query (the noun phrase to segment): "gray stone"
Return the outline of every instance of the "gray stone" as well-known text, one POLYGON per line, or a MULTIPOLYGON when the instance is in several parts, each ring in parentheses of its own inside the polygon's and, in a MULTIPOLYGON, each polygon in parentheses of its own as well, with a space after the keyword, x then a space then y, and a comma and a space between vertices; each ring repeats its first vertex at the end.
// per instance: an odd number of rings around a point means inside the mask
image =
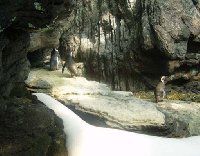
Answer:
POLYGON ((65 135, 62 129, 63 129, 62 120, 57 118, 53 112, 45 107, 45 106, 35 99, 37 97, 27 98, 19 98, 13 97, 15 98, 4 99, 0 99, 1 103, 0 112, 0 143, 1 141, 0 148, 0 155, 5 156, 9 156, 13 155, 18 156, 45 156, 43 155, 52 156, 66 156, 67 152, 65 146, 65 135))
MULTIPOLYGON (((154 103, 140 99, 134 97, 132 92, 118 91, 111 91, 107 85, 93 81, 89 81, 82 77, 71 78, 67 78, 60 75, 62 71, 55 71, 54 75, 49 76, 50 71, 43 69, 39 69, 31 71, 32 77, 38 77, 39 76, 38 80, 45 79, 52 87, 52 91, 48 93, 60 101, 71 107, 72 105, 77 111, 81 112, 96 116, 95 118, 103 119, 107 126, 117 128, 124 129, 130 131, 138 131, 144 133, 148 133, 156 135, 162 135, 174 137, 180 137, 200 134, 199 123, 199 111, 200 103, 195 103, 179 101, 174 101, 164 100, 164 102, 158 103, 154 103), (195 124, 196 124, 198 128, 195 128, 195 124)), ((34 91, 39 92, 36 86, 34 91)), ((33 81, 38 81, 34 78, 33 81)), ((31 82, 31 79, 28 80, 31 82)))

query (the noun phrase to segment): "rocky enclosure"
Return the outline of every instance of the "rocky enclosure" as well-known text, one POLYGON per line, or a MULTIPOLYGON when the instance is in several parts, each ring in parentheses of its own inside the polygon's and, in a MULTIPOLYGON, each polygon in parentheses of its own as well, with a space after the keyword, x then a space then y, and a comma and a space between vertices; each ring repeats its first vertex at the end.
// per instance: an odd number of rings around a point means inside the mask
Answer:
MULTIPOLYGON (((194 90, 195 84, 199 85, 199 62, 200 58, 199 49, 199 34, 200 30, 199 26, 200 22, 199 7, 198 1, 186 0, 166 0, 141 0, 121 1, 113 0, 109 1, 105 0, 85 1, 52 0, 38 1, 26 0, 14 3, 2 0, 0 4, 1 15, 0 20, 1 23, 0 28, 0 65, 1 93, 8 95, 12 89, 16 82, 22 82, 27 77, 28 71, 28 63, 26 59, 27 52, 31 59, 33 52, 41 52, 60 45, 61 57, 63 52, 62 48, 71 43, 71 49, 77 61, 84 63, 86 76, 92 79, 110 84, 111 88, 117 90, 129 90, 133 91, 137 90, 152 89, 158 81, 161 75, 169 75, 169 84, 177 84, 177 79, 180 86, 188 86, 194 90), (13 64, 16 65, 14 69, 13 64)), ((42 57, 39 54, 38 59, 42 57)))
POLYGON ((156 135, 172 137, 182 137, 194 135, 198 135, 200 132, 200 124, 199 119, 200 103, 179 101, 169 100, 165 99, 165 101, 157 104, 155 100, 149 101, 145 101, 134 96, 133 96, 132 92, 118 91, 113 91, 105 84, 99 83, 95 81, 89 81, 82 77, 77 77, 71 78, 69 73, 61 74, 61 69, 57 71, 50 71, 47 69, 35 69, 30 72, 28 79, 26 80, 26 84, 31 91, 36 92, 44 92, 53 96, 64 104, 70 107, 88 122, 98 126, 102 126, 117 128, 132 131, 136 131, 140 133, 147 133, 152 135, 156 135))
MULTIPOLYGON (((83 62, 85 74, 87 78, 107 83, 114 90, 136 91, 140 90, 153 89, 158 81, 161 75, 167 75, 169 85, 180 90, 191 91, 199 95, 200 65, 200 24, 199 1, 195 0, 41 0, 0 0, 0 101, 1 120, 0 133, 5 138, 1 140, 4 144, 0 143, 0 155, 11 155, 16 152, 22 155, 37 155, 50 155, 48 147, 57 141, 53 136, 61 133, 53 128, 56 124, 54 116, 42 106, 33 101, 23 103, 27 98, 27 91, 24 82, 30 72, 30 65, 42 66, 46 63, 43 59, 48 59, 46 52, 49 53, 54 47, 59 47, 61 59, 65 60, 66 47, 73 52, 76 62, 83 62), (36 125, 33 130, 25 126, 30 122, 38 120, 44 116, 43 111, 47 113, 44 119, 36 125), (37 149, 39 143, 43 144, 42 149, 37 149), (21 129, 19 125, 24 123, 25 128, 21 129), (13 133, 13 128, 18 128, 17 133, 13 133), (20 136, 24 136, 24 140, 18 140, 20 136), (43 137, 46 139, 45 143, 40 141, 43 137), (37 115, 31 119, 32 114, 37 115), (46 117, 53 120, 47 121, 46 117), (22 102, 17 98, 23 98, 22 102), (42 152, 38 154, 37 151, 42 152)), ((186 136, 199 134, 199 119, 198 115, 199 107, 191 103, 181 104, 162 105, 155 107, 150 103, 154 111, 160 113, 161 120, 164 115, 167 126, 162 127, 163 121, 157 125, 152 115, 151 123, 156 126, 156 133, 161 125, 161 129, 168 134, 174 132, 173 136, 186 136), (182 111, 177 111, 176 107, 181 107, 182 111), (171 117, 173 113, 175 116, 171 117)), ((114 118, 106 115, 106 111, 105 115, 107 122, 116 127, 120 127, 118 121, 112 122, 109 120, 114 118)), ((139 128, 145 131, 150 127, 152 131, 154 126, 142 123, 139 128)), ((46 87, 51 90, 52 85, 40 80, 38 86, 44 83, 46 87)), ((125 129, 137 129, 136 127, 125 123, 125 129)), ((72 100, 77 98, 74 94, 72 100)), ((58 129, 62 129, 62 126, 58 126, 58 129)), ((40 88, 43 91, 47 88, 40 88)))

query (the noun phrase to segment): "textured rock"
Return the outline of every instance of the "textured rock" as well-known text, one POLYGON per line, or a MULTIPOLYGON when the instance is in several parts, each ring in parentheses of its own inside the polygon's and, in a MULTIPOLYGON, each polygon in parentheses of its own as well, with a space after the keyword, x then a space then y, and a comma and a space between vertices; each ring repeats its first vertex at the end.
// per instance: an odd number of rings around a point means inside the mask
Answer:
POLYGON ((1 15, 0 18, 1 27, 0 29, 3 30, 13 25, 19 27, 17 28, 34 29, 45 27, 51 23, 57 16, 60 16, 59 19, 63 19, 67 17, 69 12, 69 8, 72 8, 74 4, 73 5, 73 1, 64 0, 45 0, 40 2, 36 2, 32 0, 21 0, 15 3, 12 2, 14 1, 8 0, 2 0, 0 4, 1 15))
MULTIPOLYGON (((86 75, 96 80, 109 83, 113 89, 120 90, 136 90, 155 87, 157 81, 161 75, 172 75, 178 72, 187 72, 192 69, 199 71, 199 63, 192 63, 192 65, 185 64, 184 66, 175 66, 176 71, 171 64, 172 61, 184 61, 186 59, 192 62, 192 59, 198 59, 199 49, 200 48, 198 38, 200 31, 199 27, 200 21, 199 11, 197 8, 197 4, 192 1, 172 0, 138 0, 134 1, 108 1, 102 2, 92 1, 82 9, 82 2, 77 3, 80 11, 75 21, 73 22, 77 23, 77 27, 73 25, 61 38, 61 42, 67 40, 75 47, 81 46, 73 51, 81 61, 85 62, 86 75), (81 23, 81 30, 79 26, 81 23)), ((189 81, 193 81, 191 78, 189 81)))
POLYGON ((29 72, 29 68, 30 66, 28 61, 26 57, 27 53, 25 49, 28 47, 29 40, 28 35, 25 31, 13 29, 9 29, 0 34, 1 38, 0 43, 1 47, 0 54, 1 57, 0 62, 0 94, 3 96, 9 96, 10 93, 12 89, 15 85, 15 83, 22 82, 27 78, 29 72))
POLYGON ((0 99, 0 149, 0 155, 5 156, 12 156, 10 155, 22 156, 67 156, 67 152, 65 148, 65 135, 63 131, 62 121, 56 117, 54 113, 48 109, 42 104, 34 98, 20 98, 0 99))
POLYGON ((156 108, 152 103, 143 101, 135 98, 134 99, 130 93, 129 96, 125 96, 116 92, 115 93, 111 93, 103 96, 101 95, 71 95, 59 97, 58 98, 63 101, 69 101, 76 104, 75 107, 84 112, 89 112, 90 114, 94 114, 105 120, 108 125, 112 127, 116 127, 127 130, 133 130, 144 131, 148 128, 151 129, 155 128, 156 129, 164 127, 165 121, 165 115, 156 109, 156 108))
MULTIPOLYGON (((194 124, 199 125, 199 117, 198 112, 200 111, 198 103, 194 103, 179 101, 168 101, 168 100, 158 104, 141 100, 142 99, 135 98, 131 92, 119 91, 111 91, 107 85, 93 81, 89 81, 82 77, 70 78, 64 77, 67 75, 61 75, 61 70, 51 72, 47 70, 43 69, 36 69, 31 72, 32 77, 29 77, 27 85, 32 84, 31 81, 36 82, 42 80, 51 85, 52 89, 48 93, 64 103, 69 106, 75 107, 75 111, 86 113, 97 117, 104 120, 109 127, 113 127, 127 130, 132 131, 138 131, 144 133, 148 133, 156 135, 181 136, 185 136, 196 135, 200 134, 199 126, 195 128, 194 124), (175 111, 174 107, 178 107, 175 111)), ((32 86, 35 92, 39 92, 41 91, 39 86, 32 86)))
POLYGON ((26 84, 30 87, 35 88, 34 91, 41 92, 40 88, 44 87, 38 85, 41 80, 51 85, 51 91, 48 90, 49 93, 56 97, 60 100, 65 101, 65 103, 72 103, 76 104, 76 108, 88 113, 93 114, 99 117, 104 119, 110 127, 116 127, 128 130, 139 130, 143 131, 148 128, 151 129, 159 129, 164 128, 165 120, 165 116, 159 111, 156 108, 152 103, 148 102, 142 101, 133 97, 131 92, 112 91, 104 84, 99 83, 94 81, 89 81, 84 78, 80 77, 72 78, 67 78, 61 75, 61 71, 53 71, 54 73, 44 69, 35 70, 31 71, 31 72, 26 84), (52 76, 49 75, 52 74, 52 76))
POLYGON ((24 82, 28 75, 29 69, 29 65, 28 61, 26 57, 28 52, 34 51, 43 48, 52 48, 58 45, 63 26, 63 22, 68 18, 70 12, 74 5, 72 1, 64 0, 57 0, 36 2, 32 0, 21 0, 14 3, 9 0, 8 1, 2 0, 0 3, 0 82, 0 94, 4 96, 9 96, 10 93, 15 86, 16 83, 20 82, 24 82), (61 22, 59 26, 58 21, 62 21, 61 22))
POLYGON ((172 126, 173 129, 172 136, 177 136, 178 133, 178 136, 193 135, 198 135, 200 131, 200 123, 199 119, 200 115, 199 113, 200 109, 200 103, 190 102, 178 101, 174 101, 168 100, 170 101, 161 102, 158 106, 166 115, 171 117, 171 119, 167 121, 169 122, 173 125, 177 125, 176 126, 172 126), (177 120, 181 122, 181 124, 178 124, 177 120))
MULTIPOLYGON (((38 2, 22 0, 14 4, 10 1, 3 0, 0 4, 1 11, 0 22, 0 28, 2 33, 10 28, 20 29, 26 32, 29 36, 28 40, 29 46, 21 50, 25 52, 43 51, 43 49, 56 47, 62 42, 64 43, 70 41, 73 46, 73 52, 77 60, 83 62, 87 77, 110 84, 112 89, 121 90, 143 90, 147 88, 151 89, 155 86, 161 75, 173 75, 177 72, 187 72, 191 68, 199 72, 199 63, 190 65, 178 66, 175 71, 169 67, 170 61, 188 60, 195 59, 199 60, 199 26, 200 22, 199 13, 199 3, 195 1, 167 0, 153 0, 111 1, 89 1, 86 3, 82 1, 55 0, 38 2), (76 5, 77 10, 73 10, 76 5)), ((5 44, 7 40, 5 32, 1 40, 2 41, 0 49, 5 51, 5 44)), ((15 49, 12 53, 14 55, 15 49)), ((189 81, 193 81, 191 78, 189 81)))
MULTIPOLYGON (((31 0, 22 0, 14 2, 11 0, 1 0, 0 5, 0 96, 24 96, 15 92, 25 90, 23 82, 27 78, 29 71, 29 64, 26 57, 28 52, 42 51, 47 48, 52 48, 58 46, 60 37, 60 42, 65 42, 65 36, 70 39, 73 44, 74 53, 79 61, 83 62, 88 76, 97 80, 106 82, 112 86, 112 89, 123 90, 134 90, 152 88, 161 75, 182 75, 179 80, 185 78, 185 74, 191 71, 195 71, 196 75, 189 77, 186 75, 187 80, 182 85, 184 89, 198 91, 199 71, 199 51, 200 47, 199 38, 199 2, 190 0, 141 0, 119 1, 114 0, 110 1, 82 1, 60 0, 46 0, 39 2, 31 0), (185 61, 188 63, 178 64, 185 61), (185 87, 183 85, 187 83, 185 87)), ((109 98, 118 102, 106 85, 103 86, 96 82, 90 84, 86 79, 78 78, 74 80, 66 78, 69 74, 59 75, 60 79, 47 81, 50 77, 54 78, 54 72, 48 74, 44 79, 39 79, 40 75, 36 78, 30 89, 35 90, 34 86, 39 87, 39 91, 43 91, 51 93, 58 96, 65 95, 76 97, 83 94, 87 97, 93 95, 102 97, 106 96, 109 105, 109 98), (68 87, 69 83, 74 87, 68 87)), ((199 128, 194 127, 199 125, 198 120, 198 115, 193 114, 193 111, 186 111, 178 110, 183 113, 176 117, 176 113, 166 113, 164 126, 162 122, 158 124, 154 117, 149 117, 152 122, 143 127, 146 123, 143 117, 139 126, 135 124, 129 128, 127 122, 124 125, 126 129, 142 130, 150 132, 154 134, 166 135, 174 133, 175 136, 199 134, 199 128), (186 114, 184 118, 179 116, 186 114), (152 123, 156 125, 152 127, 152 123)), ((122 127, 121 123, 111 119, 109 115, 104 115, 108 124, 118 127, 122 127)), ((41 151, 46 151, 47 144, 50 140, 47 135, 44 135, 44 144, 41 151)), ((149 103, 148 109, 153 107, 153 112, 157 112, 162 115, 163 110, 158 111, 152 103, 149 103)), ((2 120, 6 119, 7 114, 2 113, 2 120)), ((12 131, 17 125, 15 121, 11 127, 12 131)), ((79 100, 79 109, 86 111, 81 105, 79 100)), ((5 109, 6 105, 0 105, 1 108, 5 109)), ((139 120, 136 115, 133 121, 139 120)), ((18 104, 16 110, 22 108, 18 104)), ((87 105, 82 98, 85 108, 87 105)), ((94 114, 94 110, 87 111, 94 114)), ((5 136, 12 137, 12 133, 5 136)), ((119 119, 121 121, 118 114, 114 113, 119 119)), ((29 117, 25 116, 28 123, 29 117)), ((99 102, 104 101, 100 97, 99 102)), ((7 131, 3 131, 3 137, 7 131)), ((26 131, 34 132, 29 129, 26 131)), ((38 155, 37 151, 33 154, 38 155)), ((27 153, 23 155, 32 155, 27 153)), ((178 106, 182 106, 179 102, 178 106)), ((164 121, 160 117, 160 121, 164 121)), ((35 140, 33 144, 39 140, 35 140)), ((121 103, 119 103, 121 110, 121 103)))

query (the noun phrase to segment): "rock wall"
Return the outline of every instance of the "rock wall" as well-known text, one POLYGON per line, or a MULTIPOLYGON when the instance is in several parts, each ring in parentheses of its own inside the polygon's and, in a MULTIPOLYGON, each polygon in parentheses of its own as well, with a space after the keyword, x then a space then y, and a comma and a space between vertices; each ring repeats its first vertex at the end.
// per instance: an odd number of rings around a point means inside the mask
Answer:
POLYGON ((112 0, 110 1, 96 0, 94 1, 78 2, 75 17, 71 27, 61 36, 61 41, 70 41, 76 47, 73 51, 77 56, 78 60, 85 62, 86 73, 89 77, 99 81, 103 81, 109 83, 113 89, 120 90, 136 90, 154 87, 161 75, 168 75, 171 82, 177 79, 185 79, 184 84, 189 81, 194 81, 199 80, 199 62, 200 58, 199 51, 199 41, 198 36, 200 31, 199 27, 200 23, 200 18, 198 6, 198 2, 183 0, 166 0, 140 0, 122 1, 112 0))
POLYGON ((152 92, 148 92, 149 98, 145 100, 142 97, 138 98, 130 91, 112 91, 108 85, 94 81, 90 81, 83 77, 69 78, 66 73, 61 75, 61 70, 52 71, 50 72, 45 69, 35 69, 30 72, 28 79, 26 81, 26 85, 35 92, 40 92, 47 93, 63 103, 64 104, 71 109, 85 121, 90 124, 102 127, 111 127, 131 131, 159 136, 174 137, 182 137, 198 135, 200 134, 200 103, 188 101, 170 100, 170 95, 162 102, 156 103, 152 92))
MULTIPOLYGON (((89 78, 108 83, 114 90, 143 90, 149 88, 153 88, 161 75, 169 75, 168 82, 173 83, 177 80, 184 80, 182 85, 190 86, 191 82, 196 84, 199 80, 199 62, 200 58, 199 49, 199 27, 200 21, 198 1, 176 0, 161 1, 157 0, 139 0, 123 1, 113 0, 77 1, 57 0, 37 2, 29 0, 28 2, 23 0, 13 5, 10 1, 2 1, 0 6, 2 15, 0 18, 1 24, 1 57, 6 48, 4 42, 6 42, 5 32, 11 28, 18 32, 23 32, 19 36, 26 32, 28 36, 24 43, 25 47, 21 50, 17 49, 25 56, 27 52, 43 51, 43 49, 57 47, 60 43, 60 47, 70 42, 73 46, 73 51, 77 61, 84 62, 87 77, 89 78)), ((7 84, 7 82, 2 81, 2 84, 7 84)), ((16 53, 14 48, 12 54, 16 53)), ((10 87, 6 94, 9 94, 10 87)))
POLYGON ((27 77, 30 69, 29 62, 26 57, 27 54, 26 49, 28 47, 29 43, 29 34, 25 32, 26 31, 9 28, 4 31, 0 35, 0 48, 1 46, 0 55, 1 56, 0 63, 0 95, 5 96, 9 96, 11 91, 15 86, 16 84, 23 83, 24 81, 27 77))
POLYGON ((54 47, 59 44, 60 31, 61 33, 64 24, 65 26, 65 21, 71 11, 73 7, 73 1, 63 0, 47 0, 41 1, 25 0, 21 0, 14 3, 10 0, 2 0, 0 3, 0 95, 5 96, 9 96, 16 83, 18 84, 24 82, 28 75, 30 66, 27 57, 27 53, 40 49, 48 47, 54 47), (59 25, 57 21, 63 23, 59 25))
POLYGON ((21 0, 13 2, 12 0, 1 0, 0 3, 0 115, 0 128, 0 155, 7 156, 15 155, 18 156, 67 156, 67 151, 65 145, 66 138, 62 129, 63 129, 62 122, 56 117, 54 113, 46 108, 27 92, 24 82, 30 71, 30 64, 27 58, 27 53, 47 47, 55 47, 59 42, 60 31, 62 32, 63 25, 58 26, 56 19, 63 22, 67 18, 73 7, 73 1, 63 0, 46 0, 42 1, 28 0, 21 0))
POLYGON ((67 151, 65 147, 65 135, 63 131, 62 132, 63 127, 62 120, 57 118, 55 114, 50 110, 44 106, 44 105, 37 101, 36 97, 31 97, 27 98, 14 98, 0 99, 1 104, 0 107, 0 151, 0 155, 5 156, 14 156, 12 155, 19 156, 67 156, 67 151))

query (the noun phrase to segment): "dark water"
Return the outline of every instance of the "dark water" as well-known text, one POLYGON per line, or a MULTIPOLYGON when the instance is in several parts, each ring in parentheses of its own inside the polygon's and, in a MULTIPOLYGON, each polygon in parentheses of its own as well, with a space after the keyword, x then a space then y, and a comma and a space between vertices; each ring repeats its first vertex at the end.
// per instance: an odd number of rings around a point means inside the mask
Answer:
MULTIPOLYGON (((101 127, 114 128, 106 124, 104 119, 99 117, 98 116, 83 112, 74 108, 76 107, 72 105, 68 105, 66 106, 81 118, 88 123, 95 126, 101 127)), ((126 129, 126 131, 139 133, 151 135, 156 136, 165 136, 169 135, 170 132, 166 131, 166 129, 160 129, 155 127, 155 128, 152 127, 148 129, 148 127, 144 129, 140 128, 135 127, 137 128, 133 129, 126 129)), ((121 128, 115 127, 116 129, 120 129, 121 128)))
POLYGON ((108 125, 106 125, 105 120, 97 116, 87 113, 83 112, 79 110, 75 109, 75 106, 69 105, 66 106, 75 113, 81 118, 88 123, 95 126, 104 127, 108 127, 108 125))

